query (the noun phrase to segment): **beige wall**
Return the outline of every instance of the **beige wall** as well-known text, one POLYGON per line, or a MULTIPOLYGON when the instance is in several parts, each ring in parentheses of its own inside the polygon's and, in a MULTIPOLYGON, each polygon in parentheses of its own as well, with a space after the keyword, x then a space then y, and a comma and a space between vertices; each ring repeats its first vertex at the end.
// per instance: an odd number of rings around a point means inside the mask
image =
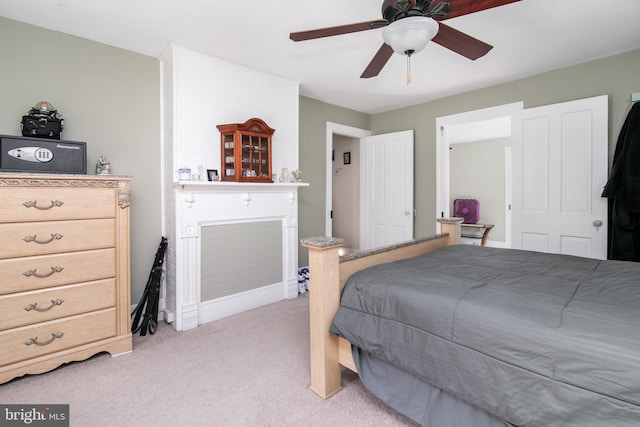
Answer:
POLYGON ((360 154, 360 141, 356 138, 339 135, 335 135, 333 139, 333 149, 335 156, 332 165, 333 174, 332 181, 332 236, 344 239, 344 246, 348 248, 359 248, 360 182, 360 164, 359 160, 360 154), (344 164, 344 155, 347 151, 350 155, 350 164, 344 164))
POLYGON ((159 63, 157 59, 72 36, 0 18, 0 56, 2 63, 0 70, 0 134, 20 135, 20 117, 39 100, 50 101, 66 119, 62 139, 87 142, 87 171, 95 175, 95 163, 102 154, 110 161, 112 174, 133 176, 131 216, 131 257, 132 303, 137 303, 143 292, 161 236, 160 163, 160 122, 159 63))
POLYGON ((453 199, 469 197, 480 200, 480 217, 479 222, 495 224, 489 235, 489 240, 505 243, 505 148, 510 146, 510 138, 494 139, 452 144, 450 148, 450 208, 452 213, 453 199))
MULTIPOLYGON (((337 107, 307 98, 301 97, 300 108, 300 165, 305 174, 305 180, 311 184, 308 189, 301 191, 300 206, 300 237, 324 235, 325 183, 324 155, 325 145, 325 125, 327 121, 368 129, 377 134, 413 129, 415 142, 414 149, 415 169, 414 201, 417 215, 415 219, 414 236, 420 237, 435 233, 435 194, 436 190, 435 159, 435 120, 439 117, 521 101, 528 108, 600 95, 609 95, 609 163, 613 156, 616 139, 630 106, 630 93, 640 91, 640 80, 636 71, 640 68, 640 50, 547 73, 484 89, 441 99, 414 106, 369 116, 337 107)), ((299 265, 306 265, 307 258, 306 250, 300 250, 299 265)))
MULTIPOLYGON (((300 96, 300 133, 299 144, 300 156, 299 167, 303 174, 303 180, 310 183, 309 187, 299 189, 299 223, 298 236, 302 238, 325 235, 326 183, 326 123, 331 122, 362 129, 369 129, 370 123, 370 115, 339 107, 309 98, 300 96)), ((298 258, 298 266, 308 265, 308 250, 299 245, 298 258)))
POLYGON ((630 94, 640 90, 640 82, 637 71, 640 67, 640 49, 633 52, 534 76, 524 79, 488 88, 371 116, 371 130, 374 135, 414 128, 415 142, 415 207, 417 212, 414 228, 414 237, 420 237, 435 233, 435 196, 436 186, 435 166, 436 138, 435 119, 439 117, 521 101, 528 108, 601 95, 609 95, 609 161, 611 162, 618 133, 630 107, 630 94))
MULTIPOLYGON (((100 155, 105 155, 112 163, 113 174, 133 175, 132 240, 132 299, 135 303, 142 293, 161 234, 160 165, 160 91, 158 59, 59 33, 0 18, 0 55, 3 65, 0 69, 0 134, 19 134, 19 118, 37 101, 46 100, 54 104, 66 118, 65 139, 86 141, 88 145, 88 161, 90 169, 100 155)), ((312 185, 299 190, 299 238, 324 235, 325 219, 325 187, 326 121, 371 130, 375 134, 414 129, 415 141, 415 237, 424 236, 435 232, 435 118, 524 100, 526 108, 605 94, 609 95, 610 153, 611 160, 616 138, 630 105, 630 93, 640 91, 640 81, 637 75, 640 64, 640 50, 630 53, 543 74, 489 88, 375 115, 370 115, 324 103, 307 97, 300 97, 299 166, 305 181, 312 185)), ((307 250, 299 248, 299 265, 308 265, 307 250)))

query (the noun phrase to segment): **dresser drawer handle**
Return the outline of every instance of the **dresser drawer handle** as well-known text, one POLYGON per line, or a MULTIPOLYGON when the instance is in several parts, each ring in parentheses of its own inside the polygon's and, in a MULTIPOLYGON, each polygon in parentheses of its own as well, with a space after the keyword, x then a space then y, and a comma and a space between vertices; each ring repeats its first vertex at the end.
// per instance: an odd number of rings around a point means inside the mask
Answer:
POLYGON ((22 240, 28 243, 30 242, 34 242, 40 244, 47 244, 53 241, 54 240, 59 240, 65 237, 61 234, 57 233, 52 233, 50 239, 46 240, 38 240, 36 235, 28 236, 24 236, 22 240))
POLYGON ((51 267, 51 271, 45 274, 37 274, 37 269, 29 270, 26 271, 22 273, 23 275, 27 277, 34 276, 38 278, 46 278, 50 276, 55 273, 61 272, 64 268, 59 266, 54 266, 56 267, 51 267))
POLYGON ((39 342, 37 337, 27 339, 24 343, 25 345, 29 346, 33 344, 40 346, 44 346, 50 344, 56 339, 62 338, 61 337, 65 334, 62 332, 57 332, 50 334, 52 335, 51 339, 47 340, 48 341, 39 342))
POLYGON ((27 208, 33 207, 39 210, 46 210, 50 209, 54 207, 59 207, 63 205, 63 202, 58 200, 52 200, 50 205, 45 207, 46 206, 37 206, 37 201, 28 201, 23 203, 23 205, 27 208))
POLYGON ((28 304, 28 305, 24 307, 25 312, 26 311, 30 311, 34 310, 40 312, 45 312, 51 309, 56 305, 60 305, 65 301, 61 299, 54 299, 56 300, 51 300, 51 305, 47 307, 43 308, 41 308, 37 307, 37 303, 28 304))

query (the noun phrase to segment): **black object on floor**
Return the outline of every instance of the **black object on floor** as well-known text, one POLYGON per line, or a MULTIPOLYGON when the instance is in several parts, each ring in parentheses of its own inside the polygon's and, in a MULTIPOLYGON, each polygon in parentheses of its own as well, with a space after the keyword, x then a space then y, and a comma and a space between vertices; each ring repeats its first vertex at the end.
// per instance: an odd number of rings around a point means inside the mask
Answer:
POLYGON ((140 336, 146 336, 147 329, 153 335, 157 328, 158 308, 160 292, 160 287, 163 270, 163 266, 166 249, 168 244, 166 237, 163 236, 159 245, 146 287, 140 300, 136 308, 132 313, 132 319, 131 332, 134 334, 140 331, 140 336))

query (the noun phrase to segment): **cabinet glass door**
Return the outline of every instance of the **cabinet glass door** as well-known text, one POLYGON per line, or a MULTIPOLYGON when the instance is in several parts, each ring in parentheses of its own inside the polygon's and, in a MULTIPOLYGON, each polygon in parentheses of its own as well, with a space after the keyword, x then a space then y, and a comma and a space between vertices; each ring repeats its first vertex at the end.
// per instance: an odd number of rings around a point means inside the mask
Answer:
POLYGON ((234 134, 223 134, 223 161, 224 167, 222 172, 225 177, 233 177, 235 174, 235 153, 234 134))
POLYGON ((249 134, 242 134, 242 153, 241 157, 242 171, 242 176, 250 178, 269 178, 269 151, 268 138, 249 134))

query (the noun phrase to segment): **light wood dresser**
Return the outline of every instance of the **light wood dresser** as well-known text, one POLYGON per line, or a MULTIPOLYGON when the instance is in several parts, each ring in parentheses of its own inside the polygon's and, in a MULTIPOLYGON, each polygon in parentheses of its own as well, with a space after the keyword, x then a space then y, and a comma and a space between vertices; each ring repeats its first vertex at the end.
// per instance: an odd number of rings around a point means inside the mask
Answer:
POLYGON ((132 335, 130 329, 130 312, 129 193, 130 177, 114 176, 30 174, 0 172, 0 384, 19 376, 45 372, 65 363, 85 359, 99 352, 122 353, 132 350, 132 335))

